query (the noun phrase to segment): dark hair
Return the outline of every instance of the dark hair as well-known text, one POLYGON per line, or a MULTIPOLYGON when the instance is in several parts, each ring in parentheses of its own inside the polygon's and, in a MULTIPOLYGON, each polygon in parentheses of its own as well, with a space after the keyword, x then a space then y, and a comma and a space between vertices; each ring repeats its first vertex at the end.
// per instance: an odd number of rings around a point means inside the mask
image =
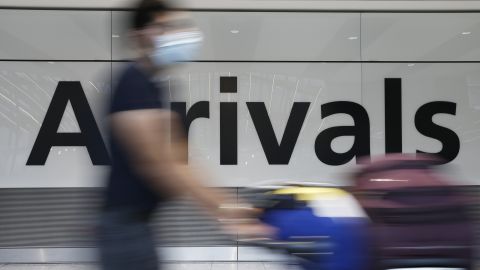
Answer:
POLYGON ((168 12, 171 8, 163 1, 159 0, 140 0, 136 6, 134 13, 132 17, 132 29, 140 29, 146 27, 149 23, 153 22, 155 15, 160 13, 164 13, 168 12))

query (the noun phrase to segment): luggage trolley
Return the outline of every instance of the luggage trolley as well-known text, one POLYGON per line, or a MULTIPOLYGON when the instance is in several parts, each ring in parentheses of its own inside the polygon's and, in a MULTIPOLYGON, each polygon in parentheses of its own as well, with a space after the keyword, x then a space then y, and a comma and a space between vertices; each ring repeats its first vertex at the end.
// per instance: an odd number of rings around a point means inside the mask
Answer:
POLYGON ((335 187, 312 183, 298 183, 288 182, 281 185, 256 187, 257 191, 261 191, 256 200, 255 205, 264 210, 260 218, 265 223, 277 229, 274 239, 262 240, 242 240, 254 245, 283 250, 294 256, 301 268, 307 270, 368 270, 369 251, 368 238, 368 220, 365 213, 352 195, 346 191, 335 187))

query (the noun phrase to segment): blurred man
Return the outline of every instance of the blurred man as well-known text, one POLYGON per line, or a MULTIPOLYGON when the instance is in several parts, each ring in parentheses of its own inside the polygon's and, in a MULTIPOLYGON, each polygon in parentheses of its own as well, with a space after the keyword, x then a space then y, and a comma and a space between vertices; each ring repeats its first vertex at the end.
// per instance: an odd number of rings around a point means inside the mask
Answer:
MULTIPOLYGON (((217 217, 243 217, 246 211, 233 207, 224 207, 233 203, 228 196, 204 187, 200 183, 201 173, 181 161, 185 145, 181 140, 172 140, 181 143, 169 143, 171 134, 181 134, 176 116, 165 107, 161 88, 155 83, 153 78, 179 62, 189 60, 201 40, 201 33, 191 25, 186 13, 169 11, 164 3, 153 0, 143 0, 134 13, 132 35, 140 57, 121 74, 112 97, 110 108, 110 142, 112 161, 111 171, 107 187, 105 204, 100 221, 99 237, 101 268, 110 270, 133 269, 157 269, 158 261, 152 236, 148 226, 149 219, 157 205, 180 195, 189 194, 217 217), (170 126, 178 128, 171 133, 170 126)), ((264 226, 248 227, 253 232, 264 232, 264 226)))

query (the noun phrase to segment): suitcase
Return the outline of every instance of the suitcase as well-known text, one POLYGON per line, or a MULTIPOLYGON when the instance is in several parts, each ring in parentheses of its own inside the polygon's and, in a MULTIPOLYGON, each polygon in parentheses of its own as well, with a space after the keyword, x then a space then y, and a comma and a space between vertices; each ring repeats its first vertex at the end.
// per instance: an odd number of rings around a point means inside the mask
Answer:
POLYGON ((439 160, 432 156, 419 156, 395 154, 372 162, 361 169, 355 174, 353 191, 356 197, 372 221, 371 228, 371 240, 373 251, 373 269, 385 269, 427 267, 434 267, 472 269, 474 238, 473 226, 467 214, 468 200, 451 185, 451 181, 437 172, 436 166, 439 160))

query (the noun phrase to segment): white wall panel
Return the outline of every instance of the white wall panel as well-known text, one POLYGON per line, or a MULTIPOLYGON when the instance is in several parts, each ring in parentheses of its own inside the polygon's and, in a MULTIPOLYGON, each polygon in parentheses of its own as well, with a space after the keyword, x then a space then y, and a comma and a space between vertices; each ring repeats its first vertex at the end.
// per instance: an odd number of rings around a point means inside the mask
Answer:
MULTIPOLYGON (((1 177, 0 187, 71 187, 100 186, 102 179, 99 178, 100 174, 106 170, 106 166, 94 166, 85 147, 53 147, 44 166, 26 166, 26 164, 52 98, 59 81, 80 81, 99 128, 104 124, 105 113, 104 103, 108 101, 110 93, 110 63, 73 63, 57 62, 53 63, 41 62, 0 62, 0 146, 1 152, 0 173, 1 177)), ((78 122, 69 103, 64 114, 58 132, 79 132, 78 122)))
POLYGON ((15 59, 32 60, 36 59, 47 60, 106 60, 110 59, 110 12, 104 11, 65 11, 23 10, 0 10, 0 59, 15 59))
MULTIPOLYGON (((360 15, 353 13, 318 13, 260 12, 193 12, 192 15, 195 22, 205 35, 204 43, 196 60, 270 60, 325 61, 329 60, 340 61, 359 61, 360 41, 360 15)), ((129 12, 113 12, 113 19, 114 23, 113 34, 120 37, 113 37, 113 59, 123 59, 131 55, 124 47, 126 43, 125 33, 129 12)))
POLYGON ((362 60, 367 61, 480 61, 480 31, 480 13, 363 13, 362 18, 362 60))
POLYGON ((426 103, 434 101, 447 101, 456 103, 456 115, 440 114, 433 117, 434 123, 450 129, 456 133, 460 140, 460 153, 452 163, 458 184, 478 184, 479 171, 478 166, 478 155, 480 148, 480 64, 438 63, 420 63, 413 66, 406 64, 363 64, 363 102, 370 115, 372 143, 372 154, 385 154, 385 118, 384 95, 384 78, 402 78, 402 99, 403 153, 414 153, 418 150, 429 152, 437 152, 442 148, 442 144, 437 140, 425 136, 418 132, 415 126, 414 117, 419 107, 426 103))
MULTIPOLYGON (((453 162, 464 173, 463 180, 467 183, 475 183, 478 172, 474 163, 474 157, 480 143, 476 140, 477 111, 480 106, 478 90, 478 64, 442 63, 391 64, 343 63, 288 63, 281 60, 316 61, 360 61, 360 38, 363 46, 363 60, 421 61, 474 60, 480 53, 472 44, 478 38, 473 28, 477 22, 478 14, 405 14, 363 14, 362 32, 364 36, 360 37, 360 13, 206 12, 193 13, 194 18, 205 33, 206 42, 198 59, 212 62, 186 64, 171 74, 167 95, 174 101, 185 101, 189 106, 199 101, 209 101, 210 118, 194 120, 190 134, 190 160, 207 165, 214 179, 209 184, 219 186, 245 186, 271 179, 282 179, 326 182, 341 185, 347 184, 345 172, 355 164, 354 160, 340 166, 327 165, 318 159, 315 152, 315 141, 319 133, 330 127, 354 124, 348 115, 336 114, 322 120, 321 105, 333 101, 351 101, 364 105, 371 122, 371 154, 384 154, 383 82, 386 77, 401 77, 404 83, 403 96, 403 112, 404 152, 410 153, 416 150, 438 151, 442 144, 418 133, 413 122, 414 112, 424 103, 438 100, 451 101, 457 103, 457 115, 436 115, 434 121, 455 131, 461 139, 460 154, 453 162), (263 102, 267 108, 277 139, 281 139, 294 101, 312 103, 288 165, 273 165, 268 162, 246 104, 252 101, 263 102), (238 165, 220 165, 220 102, 236 102, 238 107, 238 165), (219 92, 220 76, 238 76, 238 94, 228 94, 219 92), (466 43, 456 44, 451 35, 460 31, 459 40, 468 39, 466 43), (406 35, 416 43, 399 43, 400 39, 406 35), (434 32, 428 39, 422 33, 429 29, 434 32), (222 60, 240 60, 245 62, 216 62, 222 60), (472 32, 463 36, 460 30, 472 32), (254 62, 260 60, 273 61, 269 63, 254 62), (239 30, 236 35, 229 30, 239 30)), ((25 166, 58 80, 81 80, 98 122, 102 126, 103 104, 109 93, 110 63, 14 62, 0 62, 0 114, 1 136, 0 146, 3 150, 0 187, 85 187, 102 185, 101 180, 95 177, 107 168, 93 165, 85 148, 54 147, 45 166, 25 166)), ((114 59, 127 58, 125 27, 127 12, 113 11, 112 36, 109 27, 110 12, 70 11, 33 11, 1 10, 6 15, 0 18, 14 24, 29 13, 34 22, 27 32, 20 26, 19 36, 30 32, 28 47, 23 47, 23 42, 10 41, 18 47, 0 46, 6 58, 39 59, 109 59, 111 41, 114 59), (52 44, 54 32, 56 38, 68 46, 52 44), (62 26, 59 30, 53 30, 52 23, 62 26), (73 34, 90 38, 77 40, 73 34)), ((345 136, 332 141, 333 149, 341 153, 350 149, 353 137, 345 136)), ((78 130, 72 111, 68 109, 60 131, 78 130)), ((121 64, 113 63, 113 70, 117 71, 121 64)), ((4 26, 4 34, 12 30, 4 26)))
POLYGON ((119 60, 130 59, 134 57, 135 53, 133 49, 133 42, 129 36, 128 30, 131 26, 131 18, 132 12, 124 11, 112 11, 112 35, 111 39, 112 45, 112 60, 119 60))

